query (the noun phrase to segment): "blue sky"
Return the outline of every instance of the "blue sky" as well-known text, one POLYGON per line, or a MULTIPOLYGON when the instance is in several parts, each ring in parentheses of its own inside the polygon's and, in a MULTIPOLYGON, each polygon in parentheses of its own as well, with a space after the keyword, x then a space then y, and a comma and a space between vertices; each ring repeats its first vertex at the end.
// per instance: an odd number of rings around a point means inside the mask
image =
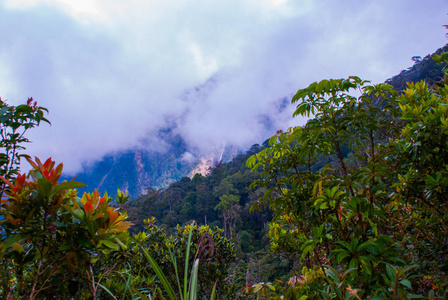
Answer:
POLYGON ((291 117, 291 108, 279 113, 276 107, 279 99, 292 96, 297 90, 316 80, 354 75, 380 83, 412 65, 411 56, 425 56, 446 44, 444 24, 448 24, 448 0, 307 1, 295 0, 86 0, 0 0, 0 97, 13 104, 21 103, 31 96, 50 110, 49 118, 53 126, 43 125, 29 134, 32 141, 26 152, 44 159, 50 156, 64 163, 66 170, 71 173, 81 170, 82 164, 94 161, 109 153, 137 147, 164 150, 163 145, 155 135, 158 129, 173 124, 189 144, 200 152, 207 152, 217 145, 230 144, 244 148, 262 141, 275 132, 269 132, 261 125, 264 114, 270 114, 274 128, 283 129, 305 122, 291 117))

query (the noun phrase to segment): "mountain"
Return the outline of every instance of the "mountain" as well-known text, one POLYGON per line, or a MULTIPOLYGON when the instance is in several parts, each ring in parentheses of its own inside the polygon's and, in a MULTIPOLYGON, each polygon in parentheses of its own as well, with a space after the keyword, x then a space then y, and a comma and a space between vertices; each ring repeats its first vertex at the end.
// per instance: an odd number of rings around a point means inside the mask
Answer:
MULTIPOLYGON (((260 175, 250 173, 244 164, 248 157, 267 146, 267 140, 262 146, 254 145, 244 154, 237 155, 226 163, 219 163, 214 167, 208 170, 208 176, 191 176, 172 183, 166 188, 160 191, 148 190, 148 194, 140 196, 129 207, 145 207, 145 209, 129 210, 134 223, 138 223, 144 218, 153 216, 169 227, 179 223, 188 223, 192 218, 200 222, 216 224, 222 227, 216 209, 221 200, 222 191, 239 197, 239 204, 246 219, 248 218, 248 205, 258 196, 257 191, 250 190, 249 185, 260 175)), ((397 91, 402 92, 406 87, 405 82, 415 82, 424 80, 431 84, 435 84, 443 79, 443 70, 445 66, 437 63, 429 55, 422 59, 414 57, 414 66, 385 81, 394 87, 397 91)), ((332 161, 321 158, 313 163, 313 168, 318 170, 332 161)), ((348 156, 349 150, 347 146, 343 145, 341 150, 344 157, 348 156)), ((242 220, 240 228, 248 229, 242 220)), ((196 170, 201 169, 200 164, 196 164, 196 170)), ((439 49, 435 54, 440 54, 443 49, 439 49)), ((202 162, 207 161, 206 157, 202 158, 202 162)), ((447 45, 443 50, 448 50, 447 45)), ((191 171, 190 175, 196 173, 191 171)), ((214 165, 214 163, 207 164, 214 165)))
MULTIPOLYGON (((224 146, 218 147, 213 152, 199 156, 190 152, 185 142, 180 135, 175 133, 174 129, 171 128, 158 131, 158 138, 163 144, 162 149, 152 150, 149 144, 147 148, 142 147, 121 152, 112 153, 104 157, 100 160, 88 166, 84 166, 84 171, 76 175, 76 180, 84 183, 88 186, 79 190, 82 192, 97 189, 101 194, 105 192, 112 196, 116 193, 117 189, 127 193, 134 199, 145 193, 148 188, 163 188, 185 176, 193 177, 197 173, 204 175, 208 175, 211 167, 222 161, 230 161, 235 155, 239 154, 239 150, 233 147, 228 147, 224 146)), ((64 178, 68 180, 72 178, 64 178)))
MULTIPOLYGON (((296 262, 298 258, 284 253, 276 254, 270 252, 267 234, 272 215, 269 204, 265 202, 266 206, 261 205, 259 210, 250 209, 266 191, 259 185, 257 189, 251 188, 251 183, 260 178, 260 172, 250 172, 246 165, 246 161, 250 156, 269 146, 266 140, 262 146, 255 144, 244 154, 239 154, 227 163, 220 163, 210 170, 210 174, 206 176, 197 175, 192 178, 185 177, 171 184, 167 188, 160 190, 149 189, 147 194, 141 196, 121 206, 122 209, 128 212, 131 221, 135 224, 131 230, 137 232, 145 227, 143 220, 155 216, 158 225, 169 230, 175 230, 177 224, 185 225, 190 223, 194 220, 200 224, 206 224, 211 227, 218 226, 224 229, 224 235, 233 237, 238 250, 238 262, 233 268, 235 278, 245 278, 247 284, 264 281, 271 281, 279 278, 283 280, 292 276, 287 273, 296 262), (246 277, 250 274, 251 278, 246 277)), ((414 66, 387 80, 397 91, 402 92, 406 85, 401 83, 405 81, 415 82, 424 80, 431 84, 436 84, 443 78, 439 76, 445 66, 438 64, 428 56, 423 59, 415 59, 414 66)), ((339 161, 336 155, 328 155, 319 157, 312 165, 313 172, 322 169, 325 165, 332 164, 336 170, 339 161)), ((341 150, 343 157, 348 162, 354 157, 347 146, 343 146, 341 150)), ((296 242, 291 242, 292 247, 296 247, 296 242)))
POLYGON ((231 208, 235 211, 234 222, 238 216, 239 221, 228 228, 236 228, 240 231, 248 231, 244 234, 259 242, 256 246, 247 244, 247 248, 259 248, 263 247, 261 240, 263 227, 271 218, 269 210, 265 210, 251 214, 249 212, 251 206, 260 195, 261 191, 249 189, 250 184, 259 177, 259 173, 252 173, 246 166, 246 160, 252 155, 257 153, 268 145, 267 139, 263 145, 254 144, 245 154, 239 154, 228 162, 218 163, 215 167, 211 168, 208 177, 197 174, 191 178, 185 177, 178 181, 172 183, 167 187, 160 190, 148 189, 147 193, 121 207, 129 214, 131 220, 135 225, 132 230, 138 230, 143 228, 142 220, 153 216, 168 228, 173 228, 178 224, 187 224, 194 220, 202 224, 222 227, 221 216, 216 206, 228 195, 236 196, 239 202, 231 208), (240 214, 245 217, 239 219, 240 214))
MULTIPOLYGON (((92 164, 83 166, 83 171, 76 175, 76 180, 85 183, 87 187, 79 189, 80 192, 89 191, 96 189, 101 193, 107 192, 111 196, 115 195, 118 189, 124 192, 128 192, 132 200, 146 193, 148 188, 164 188, 186 176, 193 179, 194 174, 209 175, 212 167, 220 163, 228 162, 245 151, 234 146, 225 144, 217 145, 211 150, 205 153, 188 144, 176 130, 184 120, 175 120, 170 123, 169 127, 161 129, 156 133, 158 147, 154 147, 154 141, 143 142, 143 146, 120 152, 110 153, 92 164)), ((277 130, 276 119, 280 114, 288 114, 289 99, 285 97, 274 101, 271 110, 258 116, 260 127, 264 130, 266 138, 273 131, 277 130)), ((189 91, 184 95, 185 101, 189 101, 193 98, 205 97, 214 87, 217 81, 212 78, 203 85, 189 91)), ((67 177, 62 179, 69 180, 73 177, 67 177)))
MULTIPOLYGON (((115 194, 118 189, 130 193, 132 200, 147 192, 148 188, 165 188, 186 176, 191 179, 197 173, 205 176, 210 174, 213 167, 222 162, 229 162, 244 150, 224 145, 216 146, 215 150, 205 154, 190 147, 176 131, 176 124, 171 127, 159 130, 157 134, 158 141, 164 145, 156 150, 148 144, 147 146, 109 154, 91 165, 84 166, 84 171, 77 175, 77 180, 86 183, 87 187, 79 191, 91 191, 97 188, 101 194, 105 192, 111 195, 115 194)), ((425 80, 430 84, 441 80, 443 76, 443 67, 431 59, 431 54, 423 58, 413 56, 414 66, 385 81, 401 92, 406 88, 406 82, 415 82, 421 80, 425 80)), ((275 128, 274 116, 286 111, 289 106, 289 99, 285 97, 276 101, 276 111, 259 115, 260 125, 266 130, 267 136, 279 128, 275 128)), ((218 82, 215 78, 211 78, 205 84, 185 93, 185 99, 206 97, 218 82)), ((447 46, 435 52, 439 53, 443 50, 448 50, 447 46)))

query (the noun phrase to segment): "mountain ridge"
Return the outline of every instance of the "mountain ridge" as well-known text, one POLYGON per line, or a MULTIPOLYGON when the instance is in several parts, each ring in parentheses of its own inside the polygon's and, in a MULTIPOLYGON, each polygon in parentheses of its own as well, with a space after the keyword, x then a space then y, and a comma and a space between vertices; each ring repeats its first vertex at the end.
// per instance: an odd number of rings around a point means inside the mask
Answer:
MULTIPOLYGON (((150 145, 111 154, 105 156, 100 160, 89 166, 84 166, 84 171, 77 174, 77 180, 86 183, 87 187, 79 191, 90 191, 95 188, 101 193, 115 194, 117 188, 130 194, 131 198, 135 199, 141 195, 146 194, 148 188, 158 189, 167 187, 186 176, 192 179, 198 173, 204 176, 210 175, 213 167, 221 163, 229 162, 238 155, 244 153, 243 149, 227 145, 217 145, 214 150, 207 153, 202 153, 188 145, 182 137, 176 130, 176 122, 173 122, 172 127, 161 129, 157 132, 158 139, 166 145, 166 149, 151 150, 150 145)), ((419 57, 413 57, 414 65, 385 81, 401 93, 406 87, 406 82, 415 82, 423 79, 432 84, 443 77, 442 67, 431 59, 432 55, 428 55, 423 58, 419 57)), ((274 125, 271 114, 267 113, 260 116, 262 126, 274 133, 277 128, 273 128, 274 125)), ((216 84, 216 79, 212 78, 202 86, 188 92, 191 93, 205 93, 216 84)), ((277 101, 279 113, 287 108, 289 100, 285 97, 277 101)), ((448 46, 439 49, 434 53, 439 53, 443 50, 448 50, 448 46)))

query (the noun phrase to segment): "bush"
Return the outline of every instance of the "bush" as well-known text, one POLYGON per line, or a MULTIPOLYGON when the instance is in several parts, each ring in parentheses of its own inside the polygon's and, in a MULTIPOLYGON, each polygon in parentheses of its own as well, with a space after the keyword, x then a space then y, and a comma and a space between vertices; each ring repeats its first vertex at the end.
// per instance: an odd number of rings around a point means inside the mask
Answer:
POLYGON ((7 199, 1 201, 1 213, 4 217, 0 224, 2 230, 1 235, 0 254, 1 278, 0 293, 6 300, 26 296, 30 299, 60 299, 69 296, 79 299, 96 298, 101 280, 115 268, 116 264, 113 259, 114 252, 126 250, 127 230, 131 224, 125 221, 127 216, 110 206, 112 199, 105 194, 102 198, 97 191, 91 194, 85 193, 81 198, 77 197, 76 188, 85 185, 81 183, 72 181, 57 182, 62 172, 62 164, 56 165, 50 158, 43 164, 37 157, 35 161, 28 159, 33 168, 28 175, 18 173, 16 179, 12 181, 0 175, 0 179, 5 183, 7 199))

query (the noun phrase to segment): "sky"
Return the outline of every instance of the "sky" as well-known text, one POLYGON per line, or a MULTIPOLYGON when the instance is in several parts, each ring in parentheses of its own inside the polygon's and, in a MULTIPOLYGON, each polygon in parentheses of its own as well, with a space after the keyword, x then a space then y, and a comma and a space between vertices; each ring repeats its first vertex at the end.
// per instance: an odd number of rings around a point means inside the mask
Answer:
POLYGON ((50 156, 58 162, 64 162, 65 171, 71 174, 81 171, 83 166, 100 159, 105 155, 134 148, 164 151, 164 144, 156 137, 159 129, 173 127, 198 154, 210 151, 218 145, 231 145, 245 149, 275 133, 272 129, 282 129, 303 124, 305 120, 291 117, 293 105, 279 110, 279 101, 318 80, 356 75, 378 84, 413 65, 412 56, 426 56, 446 44, 448 0, 377 0, 373 1, 345 0, 341 1, 285 0, 14 0, 0 0, 0 97, 13 105, 24 103, 29 96, 48 109, 51 126, 44 124, 27 134, 32 143, 27 145, 27 153, 45 159, 50 156), (269 131, 263 124, 268 116, 272 125, 269 131))

